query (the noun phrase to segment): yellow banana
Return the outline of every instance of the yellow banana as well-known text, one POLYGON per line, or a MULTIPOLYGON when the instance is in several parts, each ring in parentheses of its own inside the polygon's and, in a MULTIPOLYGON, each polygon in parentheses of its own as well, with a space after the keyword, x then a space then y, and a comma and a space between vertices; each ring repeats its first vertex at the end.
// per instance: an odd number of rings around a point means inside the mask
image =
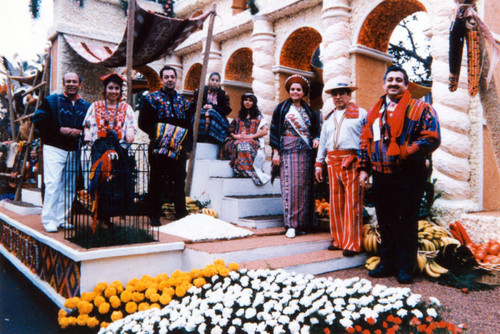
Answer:
POLYGON ((418 254, 417 257, 418 268, 420 273, 422 273, 424 271, 426 263, 427 263, 427 258, 422 254, 418 254))
POLYGON ((444 274, 448 272, 448 269, 445 268, 440 265, 434 261, 430 261, 429 264, 430 268, 431 266, 432 271, 441 274, 439 275, 444 274))
POLYGON ((427 262, 425 266, 425 270, 428 276, 429 275, 430 277, 437 278, 442 274, 433 271, 431 267, 429 262, 427 262))

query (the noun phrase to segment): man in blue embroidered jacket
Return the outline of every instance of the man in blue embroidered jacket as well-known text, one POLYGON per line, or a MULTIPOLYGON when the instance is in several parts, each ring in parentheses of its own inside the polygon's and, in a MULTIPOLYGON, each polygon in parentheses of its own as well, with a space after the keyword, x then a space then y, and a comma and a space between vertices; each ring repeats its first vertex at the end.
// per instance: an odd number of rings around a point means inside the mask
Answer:
POLYGON ((381 238, 380 256, 381 260, 379 266, 369 272, 369 276, 377 278, 395 275, 399 283, 413 283, 412 272, 417 260, 418 240, 418 215, 426 181, 429 176, 428 156, 440 145, 440 129, 437 115, 432 106, 420 100, 411 98, 408 88, 408 76, 404 69, 392 65, 386 71, 384 78, 384 89, 386 93, 369 112, 366 118, 361 135, 360 166, 360 181, 362 187, 366 187, 370 172, 373 176, 373 190, 376 212, 381 238))
POLYGON ((190 105, 187 99, 175 91, 177 76, 176 69, 166 66, 159 71, 163 86, 161 90, 147 96, 141 107, 138 122, 139 128, 149 135, 150 141, 149 151, 150 177, 148 190, 149 194, 149 207, 148 212, 152 226, 160 226, 160 216, 162 212, 163 196, 167 190, 175 206, 175 218, 180 219, 187 215, 185 196, 186 162, 192 150, 193 142, 193 136, 189 110, 190 105), (158 148, 154 144, 159 134, 159 123, 175 126, 177 131, 186 132, 182 142, 177 142, 175 146, 180 147, 180 151, 171 150, 164 147, 158 148), (167 188, 165 186, 168 181, 167 188))
POLYGON ((46 232, 57 232, 58 227, 67 228, 73 227, 67 222, 76 190, 76 172, 68 172, 68 169, 74 170, 78 169, 77 151, 83 127, 83 121, 90 104, 80 97, 79 92, 82 82, 80 77, 75 73, 67 73, 63 78, 64 94, 53 94, 44 99, 34 116, 33 121, 40 135, 43 145, 43 171, 45 191, 41 219, 46 232))

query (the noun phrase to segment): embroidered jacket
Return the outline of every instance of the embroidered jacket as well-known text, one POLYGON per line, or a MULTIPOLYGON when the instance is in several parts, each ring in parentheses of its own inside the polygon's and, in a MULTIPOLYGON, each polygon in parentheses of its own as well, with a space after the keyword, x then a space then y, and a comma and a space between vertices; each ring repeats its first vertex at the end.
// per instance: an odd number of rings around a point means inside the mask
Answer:
MULTIPOLYGON (((368 147, 361 147, 359 152, 360 164, 359 170, 363 170, 370 173, 371 169, 381 173, 392 173, 400 170, 400 162, 404 160, 419 157, 423 157, 433 152, 440 145, 440 128, 437 114, 432 106, 420 100, 415 99, 411 99, 406 109, 406 114, 401 135, 397 140, 398 145, 400 146, 403 153, 398 156, 388 156, 387 151, 389 142, 380 136, 374 136, 374 128, 378 126, 377 132, 383 132, 380 122, 376 121, 371 128, 373 139, 369 141, 368 147)), ((362 123, 366 125, 366 118, 362 123)))
POLYGON ((149 136, 150 140, 155 140, 155 133, 156 123, 170 123, 168 124, 179 126, 188 130, 187 136, 183 143, 182 153, 191 152, 193 144, 193 133, 191 124, 190 103, 184 96, 179 94, 176 92, 170 97, 162 90, 147 95, 140 109, 138 124, 140 129, 147 133, 149 136))
MULTIPOLYGON (((283 134, 285 127, 284 128, 285 117, 290 108, 293 102, 290 98, 278 104, 273 113, 270 134, 270 146, 274 149, 280 150, 280 139, 283 134)), ((319 118, 318 113, 313 111, 302 99, 301 104, 305 111, 309 117, 311 122, 310 135, 311 133, 311 140, 319 139, 320 133, 320 122, 319 118)))
POLYGON ((83 129, 83 121, 90 104, 81 98, 77 99, 74 104, 65 94, 52 94, 43 100, 41 106, 36 110, 33 121, 44 144, 50 145, 68 151, 78 150, 78 146, 79 138, 73 138, 60 134, 60 127, 66 127, 78 129, 83 129))

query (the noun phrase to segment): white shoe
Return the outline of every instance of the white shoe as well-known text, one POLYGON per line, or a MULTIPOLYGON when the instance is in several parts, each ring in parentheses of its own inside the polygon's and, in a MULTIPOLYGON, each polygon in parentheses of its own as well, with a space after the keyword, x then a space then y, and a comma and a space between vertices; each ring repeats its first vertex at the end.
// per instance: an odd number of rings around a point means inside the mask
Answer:
POLYGON ((52 222, 51 223, 43 224, 44 229, 45 227, 46 232, 50 233, 54 233, 58 231, 58 228, 56 224, 52 222))
POLYGON ((286 233, 286 237, 289 238, 294 238, 296 236, 295 229, 293 228, 289 228, 286 233))
POLYGON ((74 227, 73 225, 67 222, 64 223, 59 226, 59 227, 66 230, 69 229, 73 229, 74 227))

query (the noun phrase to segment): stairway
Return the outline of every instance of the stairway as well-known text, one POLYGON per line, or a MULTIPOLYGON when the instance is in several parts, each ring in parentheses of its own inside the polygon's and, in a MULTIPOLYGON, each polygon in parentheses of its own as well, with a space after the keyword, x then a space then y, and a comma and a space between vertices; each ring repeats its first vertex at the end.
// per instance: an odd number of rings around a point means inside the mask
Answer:
MULTIPOLYGON (((241 226, 258 229, 283 226, 282 217, 283 210, 280 185, 279 179, 275 180, 274 184, 268 183, 262 186, 256 186, 250 178, 235 178, 228 160, 216 160, 218 147, 212 144, 198 143, 191 192, 191 197, 202 200, 210 199, 209 207, 215 209, 220 219, 241 226)), ((270 162, 266 162, 265 171, 270 171, 270 162)))
POLYGON ((4 208, 21 215, 36 215, 41 214, 42 208, 41 190, 38 188, 23 188, 21 191, 21 201, 2 201, 4 208))

